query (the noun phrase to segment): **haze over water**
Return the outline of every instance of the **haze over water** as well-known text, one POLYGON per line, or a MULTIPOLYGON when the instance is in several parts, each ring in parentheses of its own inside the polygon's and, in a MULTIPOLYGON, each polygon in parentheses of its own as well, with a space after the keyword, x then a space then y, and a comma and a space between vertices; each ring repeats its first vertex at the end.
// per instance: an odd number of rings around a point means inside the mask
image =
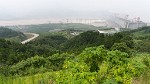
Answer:
POLYGON ((139 17, 140 17, 142 21, 149 22, 150 22, 150 1, 148 0, 0 0, 0 25, 6 25, 25 24, 46 23, 50 21, 50 20, 53 21, 60 19, 75 18, 85 18, 83 19, 90 18, 95 18, 99 19, 102 15, 106 15, 110 13, 113 13, 126 14, 130 15, 130 18, 139 17))

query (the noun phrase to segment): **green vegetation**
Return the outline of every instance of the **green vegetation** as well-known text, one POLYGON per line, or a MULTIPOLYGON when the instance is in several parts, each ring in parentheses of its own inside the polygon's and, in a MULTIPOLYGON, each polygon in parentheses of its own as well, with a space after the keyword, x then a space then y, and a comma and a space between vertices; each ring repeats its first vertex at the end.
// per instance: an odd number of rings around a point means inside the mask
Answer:
POLYGON ((71 29, 85 31, 92 30, 103 29, 107 29, 105 30, 109 29, 113 29, 112 28, 100 27, 96 27, 91 25, 76 23, 70 23, 66 24, 60 23, 50 23, 48 24, 31 25, 26 25, 22 27, 22 29, 19 28, 22 26, 17 27, 19 26, 14 26, 8 27, 15 30, 17 30, 29 32, 40 33, 40 34, 44 32, 55 32, 53 31, 57 32, 62 30, 66 30, 71 29))
POLYGON ((149 84, 150 74, 150 52, 149 54, 150 44, 149 46, 150 41, 149 37, 146 37, 150 34, 142 32, 148 32, 150 27, 145 27, 136 30, 121 32, 109 35, 110 34, 100 34, 96 31, 87 31, 80 34, 80 35, 75 36, 68 35, 72 32, 78 30, 65 30, 49 34, 48 32, 42 33, 43 36, 39 37, 39 38, 24 45, 18 43, 7 41, 3 39, 0 39, 0 84, 149 84), (66 37, 71 36, 71 38, 66 37))
MULTIPOLYGON (((31 76, 11 78, 7 79, 10 81, 14 81, 14 84, 21 84, 25 83, 27 84, 26 80, 28 80, 32 83, 30 84, 37 84, 41 82, 44 82, 44 84, 48 84, 50 82, 57 83, 55 84, 64 83, 77 83, 90 84, 101 83, 105 84, 110 83, 114 83, 119 84, 117 83, 129 84, 132 82, 132 78, 134 77, 138 77, 150 67, 150 61, 149 54, 138 54, 140 55, 134 57, 130 57, 127 53, 123 53, 119 51, 110 51, 105 49, 101 46, 97 47, 93 47, 87 48, 80 54, 74 57, 69 55, 70 54, 61 54, 59 57, 59 54, 51 57, 46 58, 35 56, 35 57, 30 59, 30 58, 24 61, 22 61, 17 64, 12 66, 10 70, 18 74, 30 74, 31 76), (58 71, 49 71, 43 74, 31 75, 33 74, 37 71, 39 72, 37 73, 42 73, 44 71, 48 71, 44 68, 47 64, 52 64, 45 61, 47 60, 45 59, 56 58, 54 59, 63 58, 61 57, 66 57, 64 62, 62 66, 62 69, 58 71), (27 67, 31 67, 32 68, 27 68, 27 67), (21 71, 19 72, 15 72, 16 71, 21 71)), ((0 82, 8 83, 9 84, 11 82, 2 81, 0 82)), ((4 78, 0 80, 6 80, 4 78)), ((49 70, 51 70, 52 69, 48 69, 49 70)))
POLYGON ((17 42, 21 42, 21 41, 26 39, 26 37, 23 33, 12 30, 4 27, 0 27, 0 38, 6 38, 4 39, 17 42))
POLYGON ((122 50, 125 52, 129 52, 130 49, 133 49, 134 43, 132 38, 129 33, 123 33, 125 32, 119 33, 117 33, 113 35, 109 35, 99 34, 99 32, 95 31, 89 31, 82 33, 79 35, 69 40, 65 43, 64 44, 64 50, 69 51, 69 52, 78 54, 79 53, 87 47, 89 47, 103 45, 108 49, 111 50, 111 48, 114 44, 115 43, 124 43, 125 45, 129 50, 128 51, 122 50))

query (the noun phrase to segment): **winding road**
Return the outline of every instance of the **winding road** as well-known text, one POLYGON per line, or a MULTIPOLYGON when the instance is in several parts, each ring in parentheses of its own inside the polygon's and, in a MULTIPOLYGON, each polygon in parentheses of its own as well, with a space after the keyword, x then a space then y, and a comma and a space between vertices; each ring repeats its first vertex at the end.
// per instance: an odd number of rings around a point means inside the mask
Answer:
POLYGON ((38 37, 39 35, 40 34, 32 33, 23 33, 25 34, 29 34, 34 36, 30 38, 21 42, 21 44, 25 44, 38 37))

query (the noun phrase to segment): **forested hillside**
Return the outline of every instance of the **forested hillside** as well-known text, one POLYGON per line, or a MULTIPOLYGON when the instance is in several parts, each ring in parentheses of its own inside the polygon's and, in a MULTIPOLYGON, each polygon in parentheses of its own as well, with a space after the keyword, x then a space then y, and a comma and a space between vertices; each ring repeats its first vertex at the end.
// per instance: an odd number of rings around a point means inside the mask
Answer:
POLYGON ((138 84, 136 83, 143 84, 149 84, 150 75, 149 70, 150 72, 150 54, 149 50, 150 48, 149 42, 150 43, 149 35, 148 31, 150 27, 146 27, 135 30, 121 32, 113 34, 101 34, 96 31, 88 31, 84 32, 79 35, 75 36, 70 39, 67 38, 62 35, 53 35, 49 34, 49 36, 44 36, 39 38, 24 45, 18 43, 7 41, 3 39, 0 39, 0 84, 71 84, 69 83, 76 84, 138 84))
POLYGON ((48 32, 58 31, 71 29, 85 31, 91 30, 104 29, 108 29, 110 28, 102 27, 97 27, 90 25, 87 24, 73 23, 64 24, 66 23, 62 24, 64 23, 50 23, 48 24, 44 24, 34 25, 30 25, 18 26, 20 27, 13 26, 9 27, 8 25, 8 27, 15 30, 29 32, 39 33, 48 32), (20 28, 21 26, 21 30, 20 28))
POLYGON ((23 33, 12 30, 4 27, 0 27, 0 38, 4 38, 9 40, 13 40, 14 41, 13 39, 17 40, 21 40, 21 41, 26 39, 26 37, 23 33))

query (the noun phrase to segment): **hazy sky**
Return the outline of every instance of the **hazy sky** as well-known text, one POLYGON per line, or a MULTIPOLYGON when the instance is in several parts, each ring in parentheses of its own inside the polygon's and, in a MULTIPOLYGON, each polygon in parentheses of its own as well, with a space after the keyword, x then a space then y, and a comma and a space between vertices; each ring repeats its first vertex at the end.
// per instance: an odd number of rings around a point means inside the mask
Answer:
POLYGON ((48 14, 52 12, 58 13, 60 13, 55 15, 58 15, 62 13, 60 12, 68 11, 66 10, 75 11, 79 11, 77 12, 84 11, 108 11, 114 13, 118 13, 129 14, 129 15, 137 17, 140 16, 142 20, 150 22, 150 0, 0 0, 0 20, 11 19, 13 18, 14 19, 19 17, 20 18, 36 16, 43 17, 48 13, 48 14))

